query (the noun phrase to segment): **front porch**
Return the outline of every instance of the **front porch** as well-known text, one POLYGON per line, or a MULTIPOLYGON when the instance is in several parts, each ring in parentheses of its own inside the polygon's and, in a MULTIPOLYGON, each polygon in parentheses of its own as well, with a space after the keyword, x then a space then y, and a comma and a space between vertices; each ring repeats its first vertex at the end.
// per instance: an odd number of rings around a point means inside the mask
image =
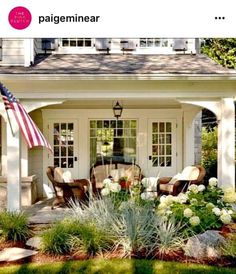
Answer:
POLYGON ((21 208, 20 201, 20 178, 33 174, 38 177, 38 197, 44 197, 43 184, 49 184, 46 175, 46 166, 51 165, 57 165, 72 171, 74 178, 89 178, 89 170, 99 157, 107 157, 110 162, 115 157, 121 157, 139 164, 145 176, 156 176, 160 171, 162 176, 173 175, 181 171, 186 166, 196 164, 194 122, 196 117, 203 107, 215 113, 218 123, 218 177, 220 185, 235 187, 235 115, 235 89, 236 77, 234 73, 217 65, 212 61, 200 55, 188 56, 131 56, 60 56, 54 55, 33 67, 27 68, 2 68, 2 74, 4 83, 22 103, 38 126, 50 142, 54 150, 54 155, 41 148, 35 148, 28 150, 24 142, 18 134, 13 137, 5 115, 3 105, 1 106, 2 124, 2 176, 7 176, 8 186, 8 208, 13 210, 21 208), (117 100, 121 101, 125 110, 117 124, 112 111, 112 103, 117 100), (55 69, 60 64, 60 68, 55 69))

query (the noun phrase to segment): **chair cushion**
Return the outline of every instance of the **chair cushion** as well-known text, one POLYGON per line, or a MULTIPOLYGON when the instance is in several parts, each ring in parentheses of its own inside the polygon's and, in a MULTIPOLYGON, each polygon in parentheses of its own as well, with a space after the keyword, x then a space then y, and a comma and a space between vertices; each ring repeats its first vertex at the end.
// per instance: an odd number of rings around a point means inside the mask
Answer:
POLYGON ((199 176, 200 172, 198 168, 194 166, 189 166, 185 167, 181 174, 182 180, 197 180, 198 176, 199 176))
POLYGON ((136 165, 131 165, 119 164, 119 162, 117 166, 119 170, 120 170, 124 169, 125 173, 124 171, 124 176, 121 177, 127 177, 127 179, 132 181, 136 177, 137 179, 140 175, 140 168, 136 165))
POLYGON ((63 183, 64 182, 63 177, 63 169, 59 167, 56 167, 54 170, 54 180, 57 182, 63 183))
POLYGON ((160 190, 171 193, 173 192, 174 183, 168 183, 166 184, 160 184, 159 186, 160 190))
POLYGON ((115 180, 113 181, 118 181, 119 179, 119 170, 117 169, 112 169, 110 172, 110 176, 115 180))
POLYGON ((64 174, 62 175, 64 182, 69 183, 74 181, 72 177, 72 175, 70 171, 68 170, 62 173, 64 174))

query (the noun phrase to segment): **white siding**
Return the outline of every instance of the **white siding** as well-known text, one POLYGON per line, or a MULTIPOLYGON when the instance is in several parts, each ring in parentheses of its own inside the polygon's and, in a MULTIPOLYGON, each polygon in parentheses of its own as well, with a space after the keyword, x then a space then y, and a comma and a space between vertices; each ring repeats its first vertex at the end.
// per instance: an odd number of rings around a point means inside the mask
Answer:
POLYGON ((25 55, 24 57, 25 51, 24 39, 2 39, 2 51, 1 49, 2 54, 2 58, 0 58, 1 61, 0 62, 1 65, 12 65, 10 66, 19 65, 24 65, 25 61, 25 55))

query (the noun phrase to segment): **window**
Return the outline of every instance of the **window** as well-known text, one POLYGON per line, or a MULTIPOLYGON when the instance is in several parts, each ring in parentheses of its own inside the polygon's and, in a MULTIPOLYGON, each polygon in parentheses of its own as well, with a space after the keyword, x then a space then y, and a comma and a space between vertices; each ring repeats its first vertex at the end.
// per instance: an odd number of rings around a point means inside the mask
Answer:
POLYGON ((74 166, 74 124, 72 123, 54 123, 53 126, 53 140, 54 162, 54 166, 64 168, 73 168, 74 166))
POLYGON ((90 38, 62 38, 62 41, 61 46, 64 47, 85 47, 87 48, 92 47, 92 39, 90 38))
POLYGON ((139 46, 142 48, 161 47, 172 47, 172 39, 156 38, 140 38, 139 41, 139 46))
POLYGON ((136 160, 136 130, 137 124, 136 120, 90 120, 90 162, 91 166, 97 162, 109 161, 118 162, 131 162, 136 160))
POLYGON ((152 166, 155 167, 167 167, 172 166, 172 148, 173 144, 172 139, 173 139, 172 134, 172 123, 170 122, 153 122, 152 125, 152 166))

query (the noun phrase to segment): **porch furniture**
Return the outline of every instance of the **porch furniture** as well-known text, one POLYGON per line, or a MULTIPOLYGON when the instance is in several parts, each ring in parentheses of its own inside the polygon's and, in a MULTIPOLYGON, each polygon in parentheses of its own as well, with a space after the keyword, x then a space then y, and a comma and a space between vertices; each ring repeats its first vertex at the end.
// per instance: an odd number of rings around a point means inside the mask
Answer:
POLYGON ((52 204, 52 210, 56 206, 67 204, 71 199, 73 200, 77 199, 80 201, 85 202, 88 196, 87 194, 90 183, 88 179, 78 179, 74 180, 71 182, 64 182, 64 180, 60 180, 57 178, 55 178, 55 167, 49 166, 47 168, 47 175, 52 184, 55 194, 55 198, 52 204))
POLYGON ((173 177, 163 177, 159 179, 157 187, 157 192, 160 194, 171 194, 174 196, 178 195, 181 192, 185 192, 187 189, 189 185, 193 184, 197 184, 197 185, 203 182, 204 177, 206 173, 205 168, 199 165, 195 165, 197 166, 189 166, 185 167, 183 171, 173 177))
POLYGON ((122 178, 125 178, 127 182, 131 182, 135 180, 139 180, 140 181, 143 177, 142 173, 141 172, 141 168, 136 164, 124 162, 120 163, 108 163, 106 164, 98 163, 91 167, 90 172, 90 180, 92 184, 94 193, 98 192, 99 193, 101 189, 102 189, 104 185, 103 183, 104 179, 108 178, 112 178, 116 181, 118 181, 122 178))

